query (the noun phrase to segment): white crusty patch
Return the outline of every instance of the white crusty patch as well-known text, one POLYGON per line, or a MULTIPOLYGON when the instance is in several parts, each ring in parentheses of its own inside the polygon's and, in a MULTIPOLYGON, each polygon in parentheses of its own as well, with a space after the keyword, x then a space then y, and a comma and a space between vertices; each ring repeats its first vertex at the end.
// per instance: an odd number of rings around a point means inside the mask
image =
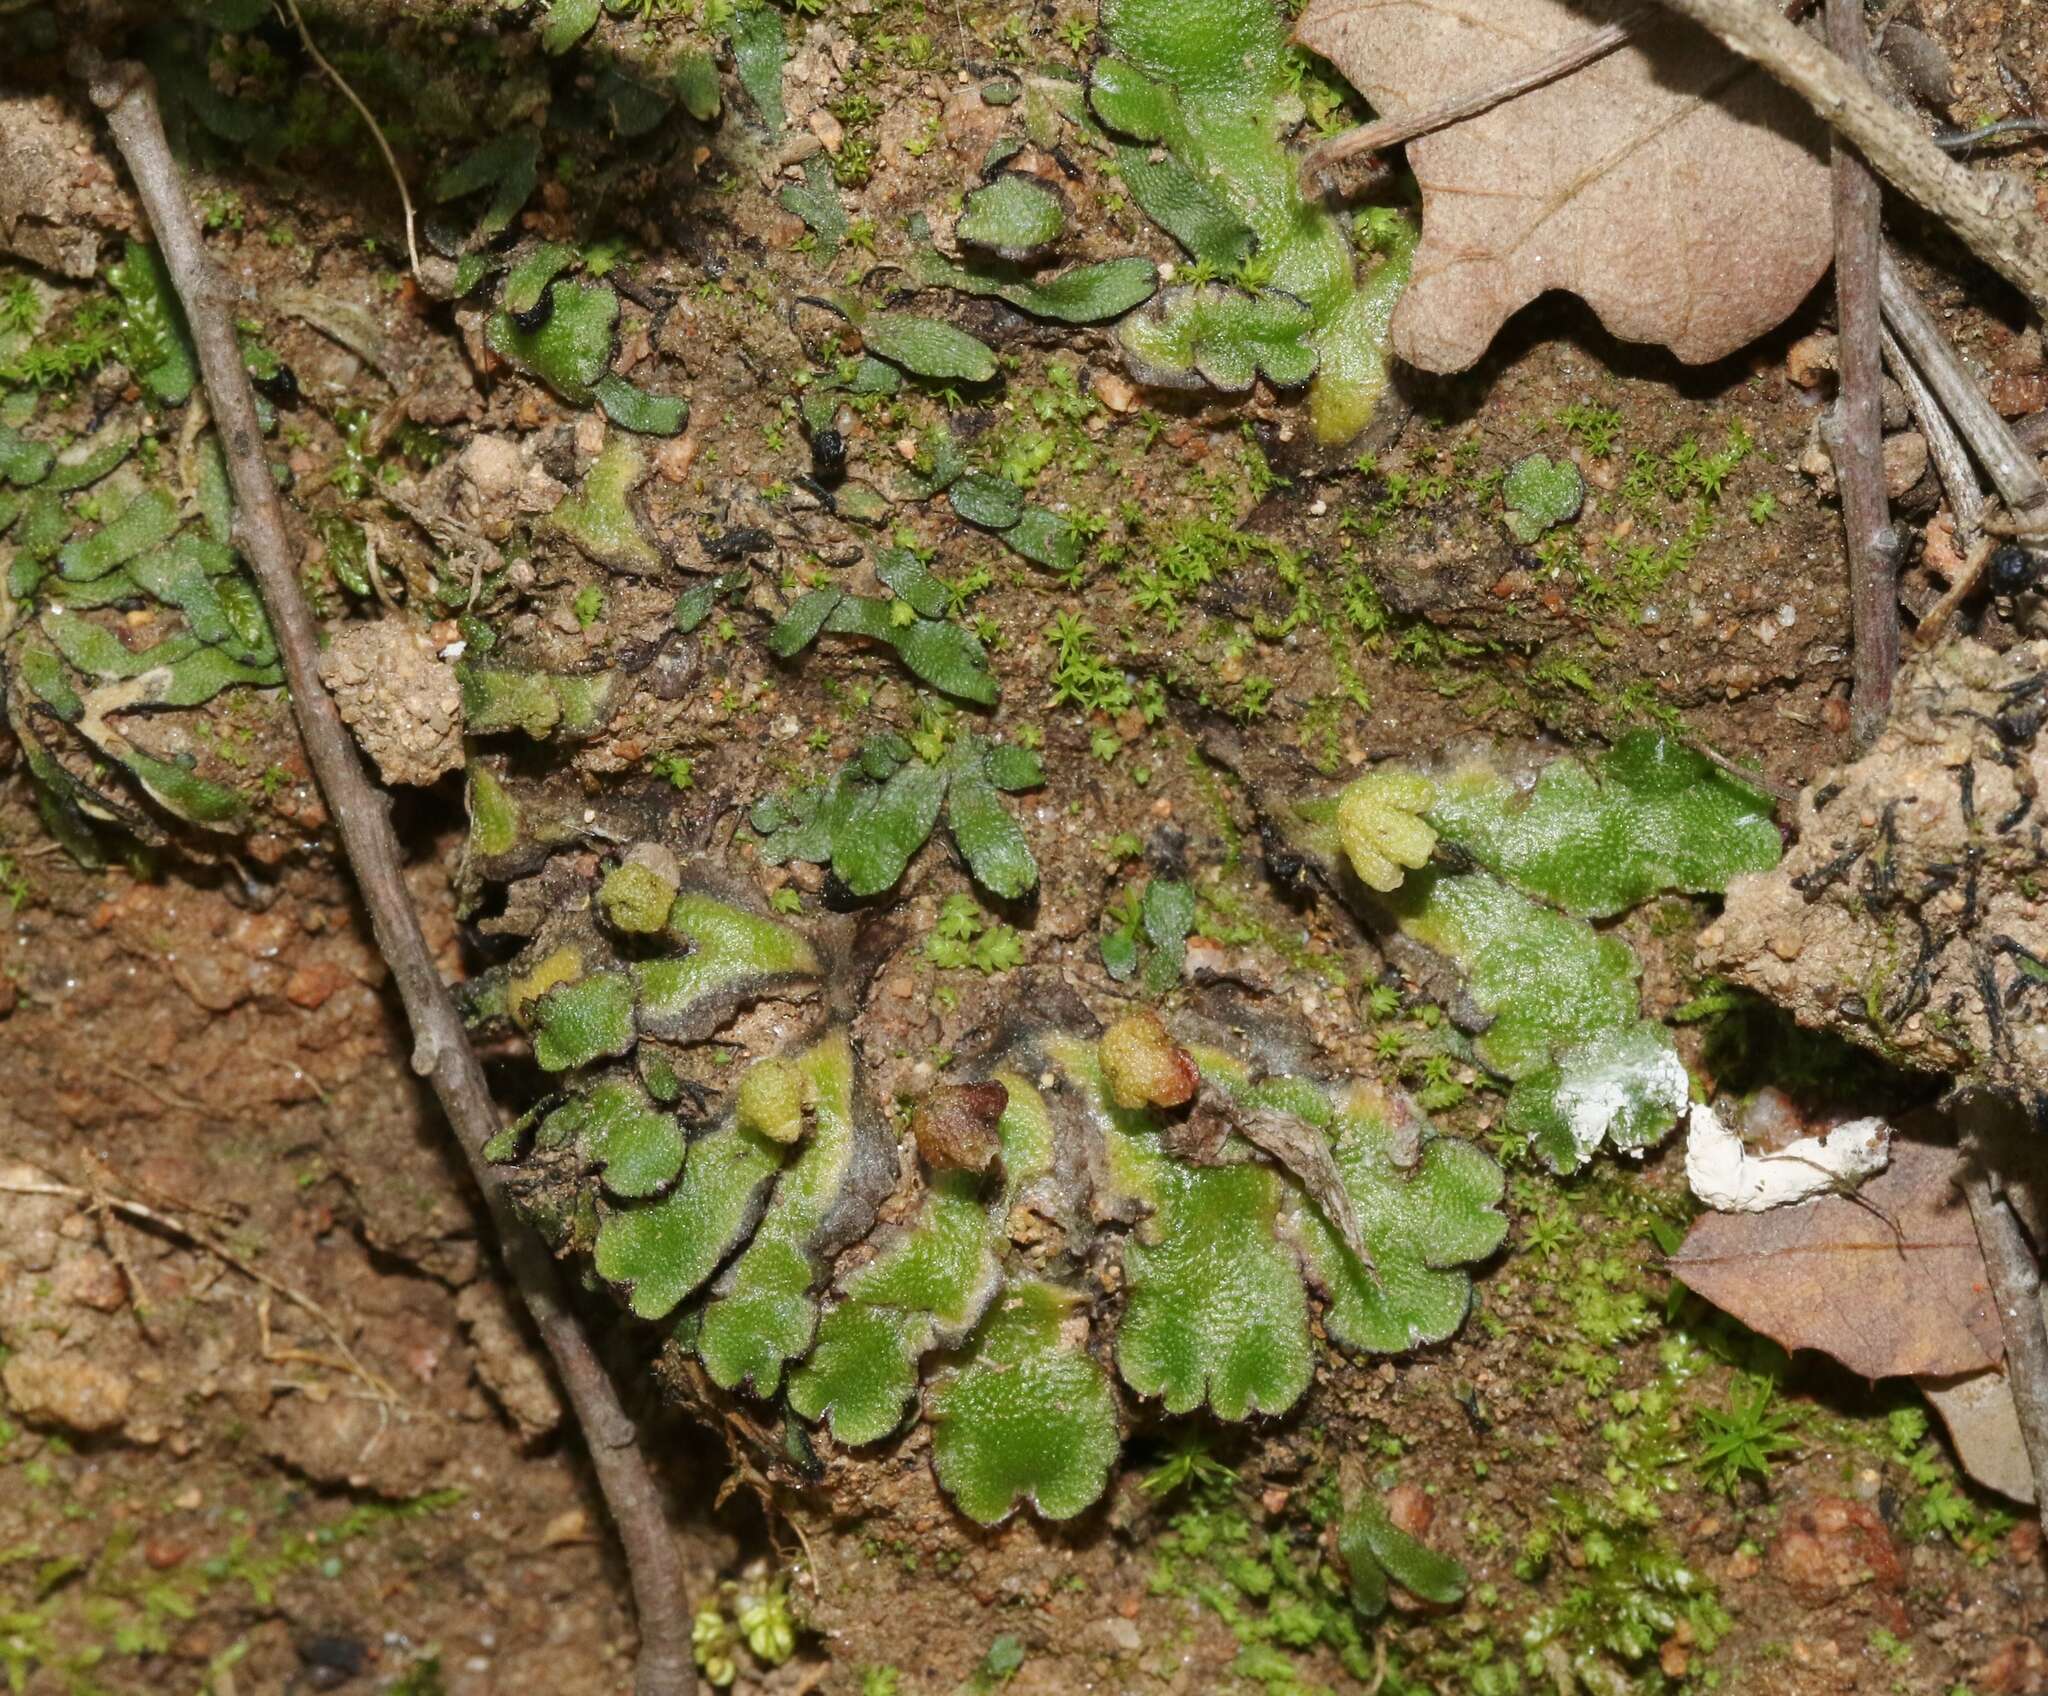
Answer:
POLYGON ((1879 1118, 1865 1118, 1841 1123, 1823 1136, 1802 1138, 1776 1152, 1758 1153, 1746 1149, 1738 1135, 1722 1123, 1712 1108, 1701 1104, 1691 1110, 1686 1157, 1687 1177, 1694 1194, 1709 1207, 1720 1212, 1755 1213, 1802 1202, 1824 1193, 1850 1191, 1889 1165, 1890 1126, 1879 1118))
MULTIPOLYGON (((1581 1163, 1590 1158, 1613 1128, 1631 1109, 1658 1109, 1672 1117, 1664 1118, 1659 1137, 1670 1128, 1688 1100, 1691 1081, 1677 1053, 1664 1049, 1649 1059, 1594 1066, 1575 1073, 1567 1062, 1555 1097, 1559 1109, 1564 1115, 1581 1163)), ((1641 1147, 1629 1147, 1622 1151, 1641 1157, 1641 1147)))

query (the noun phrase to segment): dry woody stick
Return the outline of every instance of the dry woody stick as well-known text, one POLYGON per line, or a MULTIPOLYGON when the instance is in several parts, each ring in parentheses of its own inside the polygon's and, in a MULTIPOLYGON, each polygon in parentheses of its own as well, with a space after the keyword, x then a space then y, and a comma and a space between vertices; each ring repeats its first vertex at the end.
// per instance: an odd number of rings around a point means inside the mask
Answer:
POLYGON ((318 672, 318 632, 297 580, 297 558, 267 462, 251 385, 237 341, 229 285, 205 251, 162 126, 152 80, 138 64, 106 64, 93 55, 80 66, 129 171, 189 324, 226 461, 236 505, 236 538, 251 567, 276 635, 297 726, 414 1034, 413 1068, 433 1087, 489 1209, 501 1252, 551 1357, 586 1439, 594 1470, 626 1555, 640 1628, 636 1696, 687 1696, 695 1688, 689 1610, 658 1487, 638 1445, 635 1427, 573 1314, 551 1257, 514 1213, 504 1182, 482 1152, 499 1127, 497 1109, 452 997, 440 977, 403 879, 401 853, 384 794, 372 784, 318 672))
POLYGON ((2005 1369, 2036 1488, 2036 1503, 2048 1508, 2048 1320, 2044 1320, 2039 1266, 1990 1160, 1991 1139, 1981 1134, 1981 1122, 2010 1110, 1998 1098, 1978 1090, 1963 1096, 1958 1111, 1963 1158, 1961 1183, 1987 1270, 1987 1281, 1998 1313, 2006 1349, 2005 1369))
POLYGON ((1667 8, 1707 28, 1734 52, 1754 61, 1805 99, 1822 118, 1848 138, 1885 179, 1947 224, 1972 251, 2021 290, 2037 313, 2048 313, 2048 227, 2036 213, 2032 191, 2017 179, 1999 172, 1975 172, 1953 160, 1871 82, 1770 7, 1751 0, 1661 0, 1667 8))
MULTIPOLYGON (((1904 540, 1890 521, 1882 460, 1882 332, 1879 292, 1881 185, 1854 147, 1838 136, 1832 142, 1834 262, 1838 312, 1840 391, 1827 444, 1835 463, 1842 504, 1850 578, 1852 629, 1851 727, 1857 747, 1869 747, 1889 715, 1900 650, 1898 571, 1904 540)), ((1862 18, 1862 0, 1827 0, 1826 15, 1830 38, 1848 65, 1868 75, 1871 54, 1862 18)))
POLYGON ((2048 512, 2048 478, 2044 478, 2036 461, 1988 399, 1901 270, 1895 255, 1887 250, 1880 259, 1879 281, 1882 310, 1898 341, 1920 372, 2011 512, 2020 519, 2048 512))

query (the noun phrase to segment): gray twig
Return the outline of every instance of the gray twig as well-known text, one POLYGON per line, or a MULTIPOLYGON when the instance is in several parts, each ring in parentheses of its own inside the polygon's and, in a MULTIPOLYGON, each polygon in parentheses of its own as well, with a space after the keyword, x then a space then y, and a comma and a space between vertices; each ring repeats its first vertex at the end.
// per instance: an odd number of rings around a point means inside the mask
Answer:
MULTIPOLYGON (((1852 629, 1851 727, 1856 746, 1869 747, 1889 715, 1900 650, 1898 575, 1904 540, 1889 518, 1882 452, 1882 380, 1879 290, 1881 187, 1878 179, 1849 141, 1836 134, 1832 144, 1834 252, 1838 312, 1840 391, 1828 440, 1841 495, 1850 578, 1852 629)), ((1872 71, 1860 0, 1825 0, 1829 38, 1847 66, 1866 77, 1872 71)))
POLYGON ((1943 407, 1888 328, 1881 337, 1886 363, 1906 395, 1909 409, 1928 445, 1930 455, 1950 506, 1957 546, 1966 552, 1981 526, 1986 498, 1968 451, 1943 407))
POLYGON ((319 675, 317 630, 296 577, 296 554, 267 461, 252 390, 237 341, 229 286, 205 251, 162 126, 153 84, 142 67, 80 52, 80 67, 129 170, 189 324, 234 491, 237 534, 276 634, 298 729, 364 901, 377 947, 390 967, 415 1038, 412 1066, 429 1082, 461 1145, 491 1215, 503 1257, 546 1346, 585 1436, 599 1485, 625 1551, 640 1625, 637 1696, 686 1696, 696 1687, 688 1610, 679 1560, 658 1489, 617 1392, 572 1313, 552 1258, 514 1212, 503 1178, 483 1155, 499 1124, 497 1109, 452 997, 440 978, 404 881, 401 852, 383 793, 372 783, 319 675))
POLYGON ((1906 394, 1910 409, 1921 430, 1949 503, 1953 524, 1953 541, 1963 560, 1962 569, 1917 624, 1914 635, 1916 646, 1925 649, 1935 645, 1958 609, 1976 592, 1988 567, 1992 547, 1980 536, 1987 500, 1968 451, 1945 410, 1888 328, 1882 337, 1886 362, 1906 394))
POLYGON ((1910 116, 1898 110, 1875 85, 1768 5, 1755 0, 1661 0, 1666 7, 1707 28, 1731 50, 1755 62, 1802 97, 1829 124, 1849 139, 1884 178, 1947 224, 1970 249, 2022 291, 2037 312, 2048 312, 2048 226, 2035 211, 2031 187, 2004 173, 1972 171, 1946 155, 1910 116))
POLYGON ((1879 289, 1884 317, 2010 510, 2020 517, 2048 507, 2048 486, 2035 459, 1990 402, 1899 267, 1895 256, 1887 249, 1879 260, 1879 289))
POLYGON ((1998 1098, 1980 1090, 1963 1095, 1956 1108, 1963 1156, 1961 1182, 1985 1264, 2005 1343, 2005 1371, 2035 1482, 2037 1504, 2048 1512, 2048 1322, 2043 1319, 2040 1271, 1991 1159, 1991 1139, 1983 1134, 1983 1118, 2006 1110, 1998 1098))

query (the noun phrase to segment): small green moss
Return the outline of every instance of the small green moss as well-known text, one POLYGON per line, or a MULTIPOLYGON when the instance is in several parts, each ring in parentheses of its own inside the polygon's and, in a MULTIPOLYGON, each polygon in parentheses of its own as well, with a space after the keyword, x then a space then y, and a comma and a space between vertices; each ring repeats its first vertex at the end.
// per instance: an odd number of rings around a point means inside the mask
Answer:
POLYGON ((169 539, 178 526, 179 517, 174 497, 162 488, 148 488, 90 538, 66 544, 57 552, 59 573, 69 581, 93 581, 169 539))
POLYGON ((557 733, 573 737, 589 736, 604 726, 625 691, 618 673, 552 674, 510 666, 464 662, 457 666, 467 729, 476 736, 518 729, 537 740, 557 733))
POLYGON ((634 1198, 657 1194, 673 1183, 685 1162, 684 1138, 674 1117, 656 1110, 636 1085, 612 1079, 571 1100, 546 1118, 543 1136, 574 1145, 585 1158, 602 1171, 605 1188, 615 1196, 634 1198))
POLYGON ((778 1144, 793 1145, 803 1137, 809 1088, 804 1069, 794 1062, 766 1056, 751 1065, 742 1079, 736 1096, 738 1122, 744 1127, 778 1144))
POLYGON ((782 1147, 730 1120, 690 1144, 682 1175, 671 1194, 659 1200, 605 1212, 595 1245, 594 1264, 602 1277, 627 1287, 630 1309, 642 1319, 663 1319, 707 1280, 753 1227, 785 1153, 782 1147))
POLYGON ((1631 731, 1591 763, 1572 758, 1551 761, 1528 789, 1516 785, 1489 760, 1467 760, 1439 783, 1426 811, 1432 825, 1479 864, 1574 914, 1595 918, 1611 916, 1666 890, 1718 894, 1736 874, 1770 870, 1782 851, 1770 799, 1666 735, 1631 731))
POLYGON ((1399 887, 1405 870, 1425 866, 1435 849, 1436 834, 1423 819, 1436 793, 1428 778, 1394 768, 1367 773, 1348 786, 1338 797, 1336 818, 1339 840, 1355 873, 1368 888, 1387 893, 1399 887))
POLYGON ((995 253, 999 258, 1021 262, 1048 250, 1063 234, 1066 215, 1057 194, 1029 177, 1010 172, 998 177, 994 183, 969 193, 955 231, 960 242, 995 253))
POLYGON ((700 891, 685 890, 675 898, 667 919, 667 934, 688 951, 680 955, 641 962, 632 968, 638 991, 640 1028, 646 1033, 674 1040, 699 1040, 717 1026, 739 997, 818 975, 821 963, 812 945, 795 928, 700 891))
POLYGON ((1338 1524, 1337 1547, 1349 1578, 1350 1600, 1359 1613, 1376 1618, 1387 1607, 1389 1578, 1422 1601, 1450 1606, 1463 1598, 1468 1580, 1464 1567, 1454 1559, 1431 1550, 1393 1524, 1382 1504, 1369 1492, 1364 1492, 1344 1513, 1338 1524))
POLYGON ((1585 482, 1575 462, 1567 458, 1554 460, 1540 452, 1523 457, 1509 468, 1501 490, 1507 507, 1506 524, 1514 538, 1525 545, 1535 542, 1545 531, 1576 518, 1585 502, 1585 482))
POLYGON ((1386 335, 1394 303, 1406 282, 1416 234, 1411 221, 1396 218, 1376 267, 1362 274, 1350 231, 1331 209, 1301 196, 1295 159, 1281 141, 1297 107, 1284 20, 1266 0, 1104 0, 1100 23, 1109 49, 1093 67, 1088 97, 1104 124, 1146 147, 1163 146, 1177 170, 1140 172, 1125 179, 1142 206, 1213 274, 1236 274, 1263 293, 1183 291, 1179 306, 1125 319, 1125 346, 1145 367, 1185 372, 1230 388, 1248 385, 1253 367, 1284 384, 1314 377, 1308 400, 1315 434, 1326 443, 1350 439, 1367 424, 1387 382, 1386 335))

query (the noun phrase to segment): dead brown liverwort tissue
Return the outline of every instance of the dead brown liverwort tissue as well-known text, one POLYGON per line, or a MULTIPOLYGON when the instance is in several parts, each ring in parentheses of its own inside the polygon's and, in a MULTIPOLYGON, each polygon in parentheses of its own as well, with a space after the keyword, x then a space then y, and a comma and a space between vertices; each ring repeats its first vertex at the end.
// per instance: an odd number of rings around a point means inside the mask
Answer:
MULTIPOLYGON (((1510 314, 1549 288, 1578 293, 1617 337, 1664 344, 1689 364, 1719 359, 1768 331, 1794 310, 1830 264, 1829 170, 1822 128, 1798 99, 1686 22, 1657 14, 1641 22, 1629 44, 1568 76, 1408 145, 1408 159, 1423 194, 1423 235, 1409 285, 1392 318, 1392 347, 1407 362, 1442 373, 1472 366, 1510 314)), ((1298 23, 1295 40, 1330 60, 1386 118, 1433 106, 1564 48, 1632 9, 1624 0, 1478 0, 1453 8, 1435 0, 1312 0, 1298 23)))

